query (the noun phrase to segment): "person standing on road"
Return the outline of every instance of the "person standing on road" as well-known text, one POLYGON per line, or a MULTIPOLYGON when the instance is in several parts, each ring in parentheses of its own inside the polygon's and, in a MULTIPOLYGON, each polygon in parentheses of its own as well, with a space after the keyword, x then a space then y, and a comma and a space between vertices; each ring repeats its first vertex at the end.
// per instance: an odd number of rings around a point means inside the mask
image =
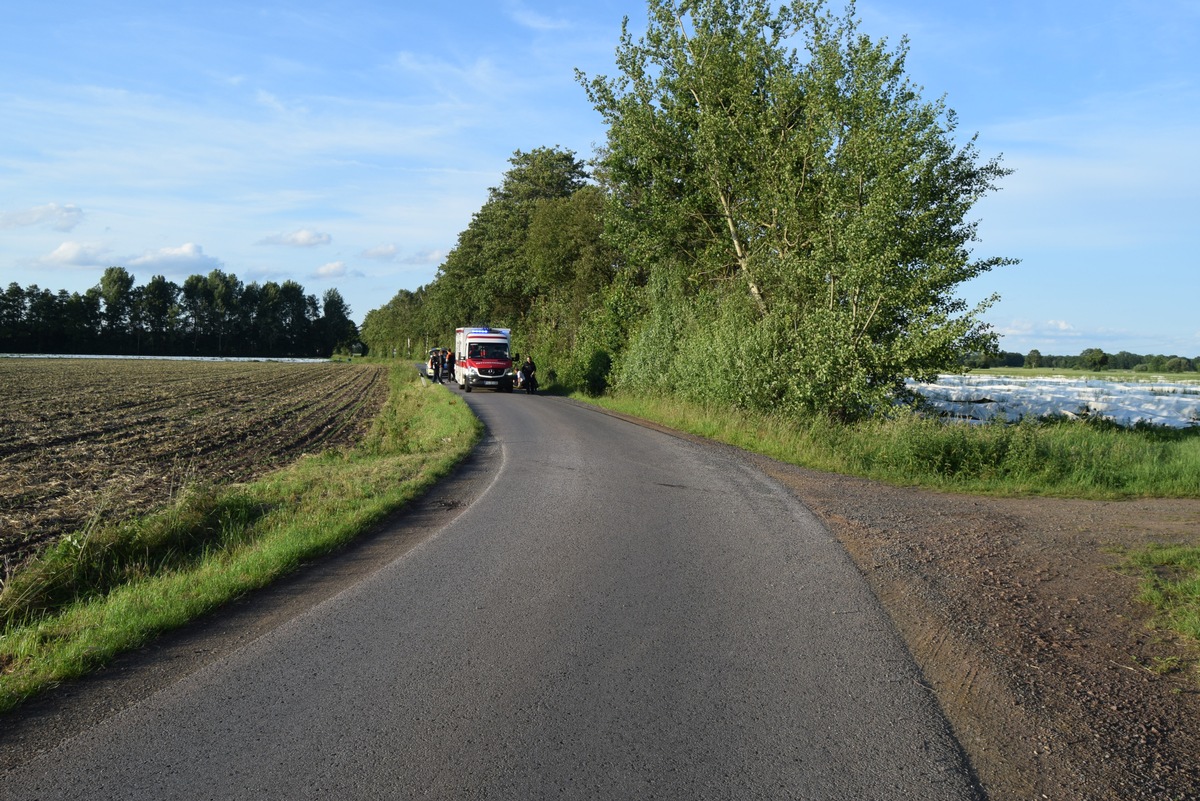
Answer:
POLYGON ((530 355, 527 355, 520 369, 521 377, 521 384, 525 389, 528 394, 534 394, 537 388, 536 375, 536 367, 530 355))
POLYGON ((454 367, 455 365, 455 355, 453 350, 447 350, 446 357, 446 372, 450 381, 455 381, 454 367))
POLYGON ((437 383, 442 383, 441 373, 442 369, 442 363, 440 351, 431 352, 429 367, 432 380, 437 383))

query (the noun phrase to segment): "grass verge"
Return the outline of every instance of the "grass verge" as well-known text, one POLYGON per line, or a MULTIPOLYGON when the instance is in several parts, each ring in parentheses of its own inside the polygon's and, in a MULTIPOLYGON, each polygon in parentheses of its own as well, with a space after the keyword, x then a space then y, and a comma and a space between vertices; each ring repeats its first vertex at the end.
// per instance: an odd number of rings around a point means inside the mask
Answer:
POLYGON ((473 448, 483 429, 468 407, 444 388, 424 385, 406 365, 391 369, 389 398, 364 440, 356 448, 307 457, 254 483, 217 488, 200 486, 188 487, 174 505, 146 517, 108 528, 86 529, 66 538, 11 578, 0 595, 0 711, 7 711, 48 686, 80 675, 251 590, 263 587, 305 562, 334 551, 377 524, 446 475, 473 448))
POLYGON ((1196 642, 1200 642, 1200 547, 1181 544, 1153 546, 1127 554, 1128 564, 1140 572, 1142 578, 1139 599, 1155 609, 1160 627, 1174 631, 1196 642))
POLYGON ((940 490, 992 495, 1039 495, 1096 499, 1144 497, 1200 498, 1200 429, 1124 428, 1100 420, 997 423, 982 425, 951 424, 910 414, 841 426, 826 420, 803 421, 773 415, 704 407, 671 398, 607 396, 579 399, 805 467, 868 478, 902 486, 919 486, 940 490))

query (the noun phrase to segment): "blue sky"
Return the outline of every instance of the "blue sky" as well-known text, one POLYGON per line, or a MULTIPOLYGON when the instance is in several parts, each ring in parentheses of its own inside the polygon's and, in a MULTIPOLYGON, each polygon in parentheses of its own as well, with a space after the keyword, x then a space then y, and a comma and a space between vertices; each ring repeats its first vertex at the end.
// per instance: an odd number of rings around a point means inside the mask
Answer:
MULTIPOLYGON (((0 23, 0 282, 83 292, 111 265, 125 266, 141 285, 160 272, 175 281, 219 267, 247 282, 294 279, 314 295, 338 287, 358 320, 398 292, 427 283, 517 151, 559 145, 587 159, 605 132, 573 74, 612 75, 621 19, 642 30, 647 10, 642 0, 462 0, 410 10, 403 3, 342 1, 61 2, 7 4, 0 23)), ((930 100, 944 95, 964 137, 978 132, 978 149, 1017 171, 976 208, 980 239, 975 254, 1021 259, 962 288, 972 302, 997 291, 1002 299, 987 315, 1007 351, 1073 354, 1087 348, 1200 356, 1200 260, 1195 242, 1200 206, 1200 2, 1102 2, 875 0, 856 5, 864 33, 896 43, 909 37, 908 72, 930 100)))

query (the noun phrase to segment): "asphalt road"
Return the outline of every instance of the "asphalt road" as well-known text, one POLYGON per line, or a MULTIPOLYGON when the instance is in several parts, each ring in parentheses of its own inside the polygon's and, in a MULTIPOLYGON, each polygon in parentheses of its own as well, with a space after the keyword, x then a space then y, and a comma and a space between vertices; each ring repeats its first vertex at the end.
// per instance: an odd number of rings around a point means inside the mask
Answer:
POLYGON ((0 776, 0 799, 541 799, 978 799, 958 745, 900 640, 840 545, 792 495, 727 449, 697 445, 557 398, 481 392, 462 395, 488 425, 483 471, 463 503, 462 513, 360 581, 202 667, 72 735, 0 776))

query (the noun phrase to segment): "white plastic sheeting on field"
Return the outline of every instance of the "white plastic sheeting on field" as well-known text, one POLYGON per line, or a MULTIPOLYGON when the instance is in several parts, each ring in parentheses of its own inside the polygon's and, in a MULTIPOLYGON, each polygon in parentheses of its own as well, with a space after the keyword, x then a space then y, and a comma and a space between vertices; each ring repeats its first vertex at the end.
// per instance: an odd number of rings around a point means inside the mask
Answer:
POLYGON ((1087 416, 1102 417, 1123 425, 1131 425, 1140 421, 1156 425, 1179 427, 1200 425, 1200 380, 1117 381, 1061 377, 1024 377, 968 374, 964 375, 941 375, 935 383, 908 382, 908 386, 927 400, 933 408, 946 415, 970 421, 986 421, 997 417, 1014 422, 1024 416, 1066 415, 1072 417, 1087 416))

